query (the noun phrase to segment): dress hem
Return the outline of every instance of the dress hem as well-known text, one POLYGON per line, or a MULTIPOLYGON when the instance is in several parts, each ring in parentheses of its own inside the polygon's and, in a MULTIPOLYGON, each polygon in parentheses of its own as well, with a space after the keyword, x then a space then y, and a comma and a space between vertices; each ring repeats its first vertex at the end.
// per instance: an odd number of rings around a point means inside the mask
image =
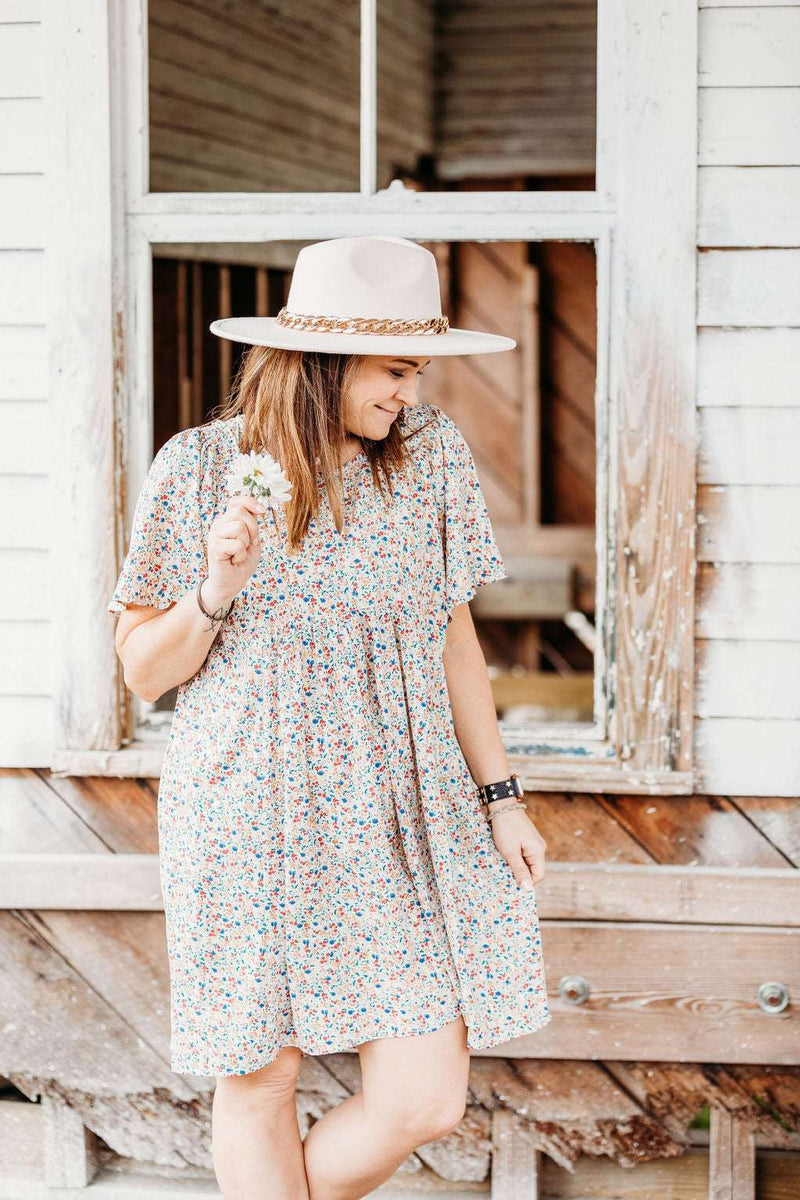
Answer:
MULTIPOLYGON (((312 1048, 310 1041, 301 1046, 296 1039, 287 1040, 277 1047, 271 1056, 240 1071, 234 1071, 209 1068, 207 1062, 202 1070, 187 1064, 186 1060, 172 1058, 171 1072, 182 1075, 234 1077, 251 1073, 267 1066, 275 1060, 282 1049, 289 1047, 300 1049, 303 1055, 315 1057, 355 1050, 357 1046, 369 1041, 385 1038, 400 1038, 436 1032, 464 1014, 460 1007, 437 1026, 421 1028, 412 1028, 402 1033, 377 1031, 356 1041, 340 1041, 336 1044, 312 1048)), ((467 1050, 482 1050, 505 1044, 519 1037, 534 1034, 549 1024, 553 1013, 547 1009, 532 1025, 526 1022, 517 1025, 511 1030, 505 1030, 497 1034, 478 1035, 477 1039, 471 1041, 470 1028, 467 1024, 467 1050)))

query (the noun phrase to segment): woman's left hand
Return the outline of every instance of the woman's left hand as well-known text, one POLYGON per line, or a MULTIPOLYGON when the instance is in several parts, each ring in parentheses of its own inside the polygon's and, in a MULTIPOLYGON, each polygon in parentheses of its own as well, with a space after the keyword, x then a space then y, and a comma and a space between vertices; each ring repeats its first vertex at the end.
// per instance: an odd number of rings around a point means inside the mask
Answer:
MULTIPOLYGON (((521 809, 503 812, 489 823, 495 845, 510 867, 517 883, 524 888, 529 888, 544 879, 546 843, 526 813, 521 809)), ((489 813, 493 810, 490 804, 489 813)))

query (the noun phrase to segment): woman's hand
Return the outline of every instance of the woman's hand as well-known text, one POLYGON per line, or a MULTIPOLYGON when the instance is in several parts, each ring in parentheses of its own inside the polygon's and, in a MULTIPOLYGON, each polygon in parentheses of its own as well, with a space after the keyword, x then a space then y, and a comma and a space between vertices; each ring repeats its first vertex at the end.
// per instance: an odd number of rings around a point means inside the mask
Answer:
POLYGON ((227 605, 247 583, 257 567, 262 547, 257 515, 267 511, 266 506, 254 497, 238 495, 230 498, 226 511, 215 518, 210 527, 207 548, 208 580, 203 589, 204 597, 208 596, 207 604, 227 605))
MULTIPOLYGON (((514 809, 503 813, 490 822, 494 843, 510 867, 516 881, 521 887, 528 888, 540 882, 544 878, 546 843, 527 814, 521 809, 514 809)), ((502 807, 502 800, 489 805, 489 814, 496 807, 502 807)))

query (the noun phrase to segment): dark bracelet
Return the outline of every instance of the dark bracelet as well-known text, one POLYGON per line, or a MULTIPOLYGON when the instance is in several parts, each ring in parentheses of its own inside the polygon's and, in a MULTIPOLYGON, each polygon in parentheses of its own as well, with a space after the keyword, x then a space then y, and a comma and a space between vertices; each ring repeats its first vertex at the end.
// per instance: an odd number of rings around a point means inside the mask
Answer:
POLYGON ((202 583, 206 581, 207 577, 203 577, 198 580, 196 591, 196 595, 198 604, 201 612, 212 622, 207 631, 215 629, 215 623, 220 624, 227 617, 231 610, 235 601, 235 597, 231 602, 227 609, 221 606, 215 613, 209 613, 205 608, 202 602, 201 589, 202 583))

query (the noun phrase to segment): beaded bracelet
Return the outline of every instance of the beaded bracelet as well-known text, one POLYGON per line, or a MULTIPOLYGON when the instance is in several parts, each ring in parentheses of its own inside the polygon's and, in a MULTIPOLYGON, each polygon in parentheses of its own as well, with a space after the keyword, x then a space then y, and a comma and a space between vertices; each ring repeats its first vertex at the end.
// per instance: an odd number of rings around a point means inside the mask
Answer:
POLYGON ((486 819, 489 823, 497 816, 507 812, 513 811, 517 809, 526 810, 526 805, 524 801, 519 800, 513 803, 497 809, 491 812, 486 813, 486 819))

